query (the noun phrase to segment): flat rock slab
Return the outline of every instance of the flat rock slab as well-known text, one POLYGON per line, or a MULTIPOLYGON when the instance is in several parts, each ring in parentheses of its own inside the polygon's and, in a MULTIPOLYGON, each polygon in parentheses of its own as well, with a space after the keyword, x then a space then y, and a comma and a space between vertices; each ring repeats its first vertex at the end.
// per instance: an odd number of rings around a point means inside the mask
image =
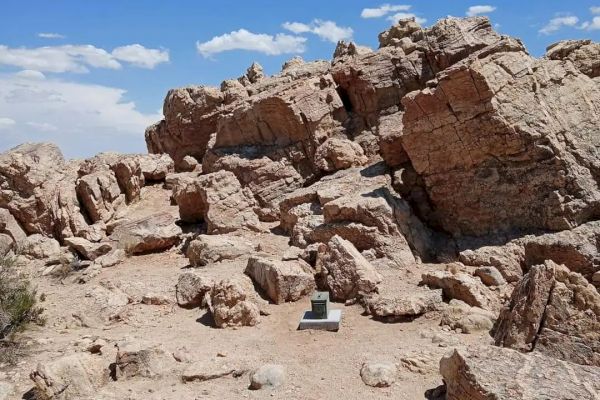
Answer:
POLYGON ((298 326, 298 330, 305 330, 309 329, 318 330, 334 331, 338 331, 340 326, 342 315, 342 310, 330 310, 327 319, 317 319, 312 311, 306 311, 298 326))

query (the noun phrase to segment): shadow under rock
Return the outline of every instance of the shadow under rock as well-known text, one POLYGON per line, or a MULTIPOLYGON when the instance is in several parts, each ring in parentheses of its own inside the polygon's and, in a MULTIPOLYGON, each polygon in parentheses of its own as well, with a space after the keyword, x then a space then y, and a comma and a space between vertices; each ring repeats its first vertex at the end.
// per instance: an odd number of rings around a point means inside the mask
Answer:
POLYGON ((446 387, 445 385, 441 385, 435 388, 426 390, 424 394, 425 398, 428 400, 445 400, 446 398, 446 387))
POLYGON ((212 328, 216 328, 215 324, 214 319, 210 310, 206 310, 206 312, 195 321, 205 326, 212 328))

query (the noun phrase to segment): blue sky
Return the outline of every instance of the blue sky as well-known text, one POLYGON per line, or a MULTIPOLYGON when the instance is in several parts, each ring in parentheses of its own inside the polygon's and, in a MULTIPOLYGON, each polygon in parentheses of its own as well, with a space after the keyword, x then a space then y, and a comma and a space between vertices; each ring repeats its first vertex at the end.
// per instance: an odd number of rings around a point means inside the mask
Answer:
POLYGON ((218 85, 223 79, 239 77, 253 61, 258 61, 268 74, 276 73, 287 59, 299 54, 306 60, 330 59, 338 38, 351 39, 360 44, 377 48, 377 34, 390 26, 394 18, 413 14, 427 26, 448 15, 464 16, 469 12, 489 16, 500 32, 522 38, 532 55, 542 55, 547 45, 562 39, 587 38, 600 42, 600 0, 553 1, 549 0, 467 1, 416 0, 395 2, 345 0, 259 1, 180 1, 54 0, 4 1, 0 18, 0 152, 25 141, 52 141, 58 143, 68 157, 86 157, 101 151, 145 152, 143 133, 145 125, 159 119, 164 96, 169 88, 195 84, 218 85))

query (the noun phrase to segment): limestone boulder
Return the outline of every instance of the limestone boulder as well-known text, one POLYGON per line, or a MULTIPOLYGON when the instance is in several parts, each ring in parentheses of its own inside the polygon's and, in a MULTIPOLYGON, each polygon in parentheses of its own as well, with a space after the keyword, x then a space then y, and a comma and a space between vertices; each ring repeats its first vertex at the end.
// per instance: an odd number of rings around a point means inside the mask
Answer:
POLYGON ((223 328, 245 326, 256 326, 260 321, 260 310, 257 304, 251 300, 251 292, 252 288, 249 288, 238 280, 234 279, 230 279, 221 281, 215 284, 211 293, 210 302, 210 306, 216 327, 223 328))
POLYGON ((54 257, 59 255, 61 251, 60 248, 60 244, 54 239, 38 234, 34 234, 29 236, 18 244, 18 249, 20 254, 36 259, 41 259, 54 257))
POLYGON ((330 172, 353 167, 358 167, 367 163, 368 160, 364 153, 363 149, 357 143, 347 139, 329 138, 318 147, 314 155, 315 161, 315 165, 323 171, 330 172))
POLYGON ((82 353, 77 353, 58 358, 52 361, 38 364, 36 368, 30 375, 31 380, 35 383, 35 392, 39 394, 41 398, 71 400, 80 399, 90 399, 95 398, 99 389, 108 382, 109 374, 109 370, 100 357, 93 355, 82 353))
POLYGON ((381 388, 390 386, 395 382, 398 377, 398 368, 396 364, 390 363, 381 363, 369 362, 363 364, 360 371, 361 378, 365 385, 381 388))
POLYGON ((254 390, 269 389, 275 389, 281 386, 285 383, 286 371, 282 365, 274 364, 266 364, 251 372, 250 377, 250 389, 254 390))
POLYGON ((123 156, 118 158, 115 162, 110 165, 111 170, 113 171, 121 191, 125 194, 126 199, 128 203, 136 201, 140 199, 141 188, 145 185, 145 180, 141 165, 140 159, 135 156, 123 156))
POLYGON ((290 302, 297 301, 303 297, 312 293, 315 289, 315 283, 314 274, 311 267, 302 260, 283 261, 273 260, 259 256, 251 256, 244 272, 249 276, 262 288, 272 301, 278 304, 285 302, 290 302))
POLYGON ((428 312, 440 310, 443 304, 442 295, 442 289, 436 290, 416 290, 411 293, 399 293, 394 296, 388 295, 386 296, 377 294, 368 296, 363 300, 365 309, 366 313, 367 312, 375 318, 390 321, 396 320, 409 319, 424 314, 428 312))
POLYGON ((102 256, 110 252, 113 248, 111 244, 106 242, 96 243, 91 242, 83 238, 75 237, 70 238, 66 238, 63 243, 72 250, 78 254, 84 259, 93 261, 102 256))
POLYGON ((123 380, 138 377, 155 379, 166 373, 169 368, 169 360, 172 358, 159 346, 152 346, 139 341, 129 340, 117 343, 117 352, 115 362, 116 380, 123 380))
POLYGON ((600 366, 600 335, 600 294, 583 276, 547 260, 544 264, 532 267, 515 288, 509 305, 502 310, 494 330, 495 344, 524 351, 535 351, 564 360, 580 364, 600 366))
POLYGON ((422 274, 422 283, 432 288, 442 289, 445 296, 452 299, 461 300, 470 305, 488 310, 495 310, 499 308, 499 299, 494 293, 477 278, 464 272, 440 271, 433 271, 431 272, 422 274))
POLYGON ((213 280, 202 276, 192 272, 187 272, 180 275, 175 288, 176 290, 176 298, 179 306, 187 308, 191 308, 203 306, 206 302, 206 296, 211 294, 214 284, 213 280))
POLYGON ((468 266, 481 267, 492 267, 497 269, 505 280, 509 282, 517 282, 522 278, 523 274, 522 264, 524 264, 525 252, 521 244, 509 242, 508 244, 500 246, 484 246, 478 247, 472 250, 468 249, 459 252, 459 261, 468 266))
POLYGON ((142 155, 138 157, 141 169, 145 182, 159 182, 164 181, 167 175, 174 172, 174 162, 168 154, 149 154, 147 155, 142 155))
POLYGON ((170 248, 179 242, 182 231, 180 227, 175 224, 176 219, 170 212, 161 212, 149 216, 131 221, 127 221, 116 226, 110 237, 112 241, 116 242, 118 247, 122 249, 127 253, 133 255, 161 251, 170 248))
POLYGON ((250 256, 255 249, 253 244, 247 240, 239 237, 228 235, 200 235, 189 243, 186 253, 192 267, 202 267, 212 263, 228 260, 232 260, 241 257, 250 256))
POLYGON ((209 174, 202 175, 195 179, 184 181, 182 185, 174 189, 173 196, 179 208, 181 220, 188 222, 206 221, 207 225, 207 233, 212 234, 226 233, 241 229, 252 230, 256 231, 260 230, 260 224, 257 216, 253 210, 255 203, 254 198, 249 190, 242 188, 239 182, 233 173, 226 171, 221 171, 209 174))
POLYGON ((455 330, 459 330, 463 333, 468 334, 475 333, 481 331, 489 332, 492 329, 497 317, 496 313, 477 307, 472 307, 460 300, 452 299, 442 312, 442 316, 440 324, 455 330))
POLYGON ((112 219, 115 213, 119 207, 125 204, 125 195, 121 193, 121 189, 113 172, 109 170, 101 170, 103 171, 93 172, 78 179, 76 188, 78 196, 85 211, 92 222, 97 222, 101 221, 106 222, 112 219))
POLYGON ((535 353, 523 354, 513 350, 490 346, 471 347, 467 350, 455 349, 440 360, 440 371, 446 385, 446 399, 451 400, 474 400, 497 399, 507 400, 554 399, 560 400, 581 399, 592 400, 600 390, 600 368, 584 366, 562 361, 535 353))
POLYGON ((546 57, 553 60, 569 60, 575 65, 578 70, 592 78, 600 76, 600 44, 592 42, 591 40, 565 40, 553 44, 547 47, 546 57))
POLYGON ((7 235, 15 242, 19 242, 25 239, 27 235, 16 220, 12 215, 9 210, 4 208, 0 208, 0 233, 7 235))
POLYGON ((382 277, 368 260, 348 241, 336 235, 327 244, 320 247, 317 257, 316 269, 318 274, 323 275, 327 286, 331 294, 333 300, 343 301, 376 292, 378 284, 382 281, 382 277))

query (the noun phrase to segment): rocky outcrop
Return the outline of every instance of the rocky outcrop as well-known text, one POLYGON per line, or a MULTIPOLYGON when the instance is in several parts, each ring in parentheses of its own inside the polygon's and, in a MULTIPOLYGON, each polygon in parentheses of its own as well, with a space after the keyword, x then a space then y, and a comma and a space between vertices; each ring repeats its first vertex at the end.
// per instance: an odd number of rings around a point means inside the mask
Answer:
POLYGON ((509 305, 501 311, 494 334, 496 344, 521 350, 540 352, 564 360, 580 364, 600 366, 600 295, 594 287, 581 275, 551 261, 547 261, 542 265, 534 266, 517 286, 514 291, 509 305))
POLYGON ((442 290, 423 290, 410 293, 400 293, 395 296, 385 296, 374 294, 363 299, 365 310, 367 312, 375 318, 390 321, 408 319, 433 311, 436 311, 442 308, 442 290))
POLYGON ((255 203, 252 193, 242 187, 233 173, 226 171, 217 172, 185 180, 179 186, 174 189, 173 196, 179 208, 180 216, 183 221, 190 222, 206 222, 208 234, 228 233, 239 229, 260 230, 260 224, 257 216, 253 210, 255 203))
MULTIPOLYGON (((143 155, 139 157, 140 167, 146 182, 157 182, 164 181, 167 175, 174 172, 174 162, 168 154, 149 154, 147 155, 143 155)), ((191 170, 195 169, 192 165, 191 170)), ((190 169, 189 165, 187 168, 190 169)))
POLYGON ((600 391, 600 368, 582 366, 562 361, 535 353, 523 354, 513 350, 490 346, 483 346, 465 350, 454 350, 440 361, 440 370, 446 385, 446 399, 451 400, 480 400, 495 399, 510 400, 549 399, 565 400, 576 399, 594 400, 600 391))
POLYGON ((190 265, 194 267, 202 267, 212 263, 228 260, 232 260, 241 257, 250 255, 254 250, 254 245, 249 241, 238 237, 226 235, 201 235, 190 242, 187 248, 186 255, 190 261, 190 265))
POLYGON ((245 273, 253 279, 265 292, 270 299, 277 304, 296 301, 307 295, 311 294, 315 288, 314 274, 310 266, 301 260, 287 261, 278 261, 258 256, 252 256, 248 261, 245 273))
POLYGON ((439 73, 431 87, 410 93, 401 100, 405 110, 401 143, 417 173, 422 176, 430 199, 436 209, 436 220, 448 231, 456 235, 481 235, 518 229, 540 229, 559 230, 572 228, 596 216, 600 194, 597 187, 598 156, 594 149, 598 143, 596 110, 600 103, 600 92, 596 83, 576 69, 571 62, 532 58, 525 51, 521 43, 509 38, 503 38, 439 73))
POLYGON ((316 269, 321 278, 325 283, 327 288, 330 292, 333 300, 343 301, 372 293, 377 291, 377 285, 382 281, 382 277, 370 263, 361 254, 350 242, 336 235, 327 244, 320 247, 318 252, 316 269))
POLYGON ((592 78, 600 76, 600 44, 592 42, 591 40, 568 40, 555 43, 547 47, 546 57, 553 60, 568 60, 572 62, 578 70, 592 78))

